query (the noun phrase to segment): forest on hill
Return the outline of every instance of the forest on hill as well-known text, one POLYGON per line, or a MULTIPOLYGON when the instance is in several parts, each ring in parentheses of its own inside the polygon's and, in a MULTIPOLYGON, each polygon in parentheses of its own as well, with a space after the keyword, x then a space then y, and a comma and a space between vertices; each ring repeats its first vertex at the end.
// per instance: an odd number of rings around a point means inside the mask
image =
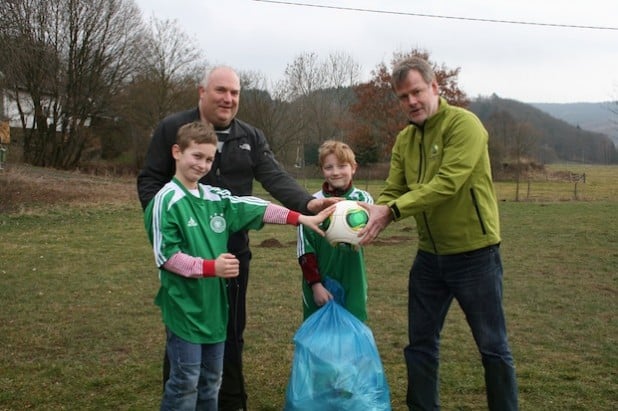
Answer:
POLYGON ((607 135, 618 147, 618 101, 606 101, 593 103, 589 102, 581 103, 528 103, 531 105, 551 115, 552 117, 563 120, 574 126, 578 126, 583 129, 607 135))
POLYGON ((570 124, 563 120, 556 118, 532 105, 513 100, 500 98, 496 95, 485 98, 479 98, 470 102, 469 109, 478 115, 490 132, 492 138, 516 148, 519 155, 543 163, 551 163, 559 161, 564 161, 599 164, 612 164, 617 162, 618 158, 615 144, 607 135, 597 132, 586 130, 579 126, 570 124))

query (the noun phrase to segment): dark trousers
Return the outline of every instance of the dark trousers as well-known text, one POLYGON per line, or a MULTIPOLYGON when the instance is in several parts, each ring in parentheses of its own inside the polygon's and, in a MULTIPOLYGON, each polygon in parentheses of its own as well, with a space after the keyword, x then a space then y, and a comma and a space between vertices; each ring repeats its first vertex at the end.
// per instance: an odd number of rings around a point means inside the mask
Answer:
POLYGON ((481 356, 485 373, 486 389, 489 411, 518 411, 518 390, 513 359, 507 338, 506 322, 502 305, 502 284, 503 270, 499 247, 497 245, 455 255, 439 256, 419 250, 414 261, 409 277, 409 304, 408 308, 409 322, 409 344, 404 350, 408 373, 407 405, 411 411, 439 411, 439 358, 440 334, 452 300, 456 299, 464 313, 481 356))
MULTIPOLYGON (((246 323, 246 299, 251 253, 248 251, 237 256, 240 263, 239 276, 233 279, 228 280, 227 284, 229 304, 229 316, 227 332, 227 338, 225 345, 222 383, 219 393, 219 410, 228 411, 247 410, 247 395, 245 389, 242 362, 242 353, 244 344, 243 335, 246 323)), ((170 364, 166 353, 163 364, 163 381, 164 387, 169 375, 170 364)))

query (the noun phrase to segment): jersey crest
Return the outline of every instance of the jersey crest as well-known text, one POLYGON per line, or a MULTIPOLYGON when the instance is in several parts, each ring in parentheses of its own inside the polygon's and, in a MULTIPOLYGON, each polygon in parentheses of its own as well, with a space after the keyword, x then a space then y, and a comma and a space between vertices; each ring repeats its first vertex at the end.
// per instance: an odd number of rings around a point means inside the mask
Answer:
POLYGON ((210 227, 214 233, 221 233, 225 231, 226 227, 226 221, 222 214, 220 214, 215 213, 215 214, 210 216, 210 227))

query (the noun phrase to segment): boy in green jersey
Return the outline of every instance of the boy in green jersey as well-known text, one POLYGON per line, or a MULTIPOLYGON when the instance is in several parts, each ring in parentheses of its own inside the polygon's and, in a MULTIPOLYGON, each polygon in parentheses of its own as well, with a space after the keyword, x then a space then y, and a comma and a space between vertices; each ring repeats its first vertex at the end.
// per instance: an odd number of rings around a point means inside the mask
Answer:
MULTIPOLYGON (((304 280, 302 285, 303 295, 303 313, 305 319, 334 297, 322 284, 322 280, 327 276, 339 282, 345 293, 344 307, 361 321, 367 320, 366 300, 367 296, 367 281, 363 249, 345 244, 340 244, 334 247, 325 239, 303 226, 299 226, 298 232, 297 253, 304 280)), ((314 194, 315 198, 336 197, 373 204, 373 198, 368 192, 354 187, 352 180, 357 167, 353 150, 346 144, 338 141, 328 140, 322 144, 319 150, 319 164, 325 180, 321 190, 314 194)))
POLYGON ((228 190, 197 183, 211 168, 217 148, 217 137, 212 127, 196 121, 183 126, 178 130, 177 143, 171 148, 176 167, 174 178, 160 190, 145 210, 145 226, 154 251, 156 264, 159 269, 160 287, 155 302, 160 308, 167 335, 167 353, 170 360, 170 376, 166 383, 160 410, 201 410, 216 411, 223 364, 223 357, 228 317, 228 305, 225 278, 237 277, 240 264, 233 254, 226 252, 229 233, 249 229, 260 229, 264 223, 297 225, 302 224, 323 235, 318 226, 333 210, 331 206, 315 216, 306 216, 258 198, 232 196, 228 190))

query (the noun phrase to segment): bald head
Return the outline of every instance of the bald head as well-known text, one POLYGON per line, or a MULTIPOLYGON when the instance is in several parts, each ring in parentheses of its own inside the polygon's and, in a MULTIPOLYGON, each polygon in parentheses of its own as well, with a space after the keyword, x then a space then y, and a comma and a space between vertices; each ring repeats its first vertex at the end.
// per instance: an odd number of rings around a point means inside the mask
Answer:
POLYGON ((230 125, 237 113, 239 105, 240 87, 240 80, 238 75, 232 68, 225 66, 217 66, 207 71, 201 81, 198 88, 199 94, 199 107, 201 119, 209 122, 217 128, 224 128, 230 125))

